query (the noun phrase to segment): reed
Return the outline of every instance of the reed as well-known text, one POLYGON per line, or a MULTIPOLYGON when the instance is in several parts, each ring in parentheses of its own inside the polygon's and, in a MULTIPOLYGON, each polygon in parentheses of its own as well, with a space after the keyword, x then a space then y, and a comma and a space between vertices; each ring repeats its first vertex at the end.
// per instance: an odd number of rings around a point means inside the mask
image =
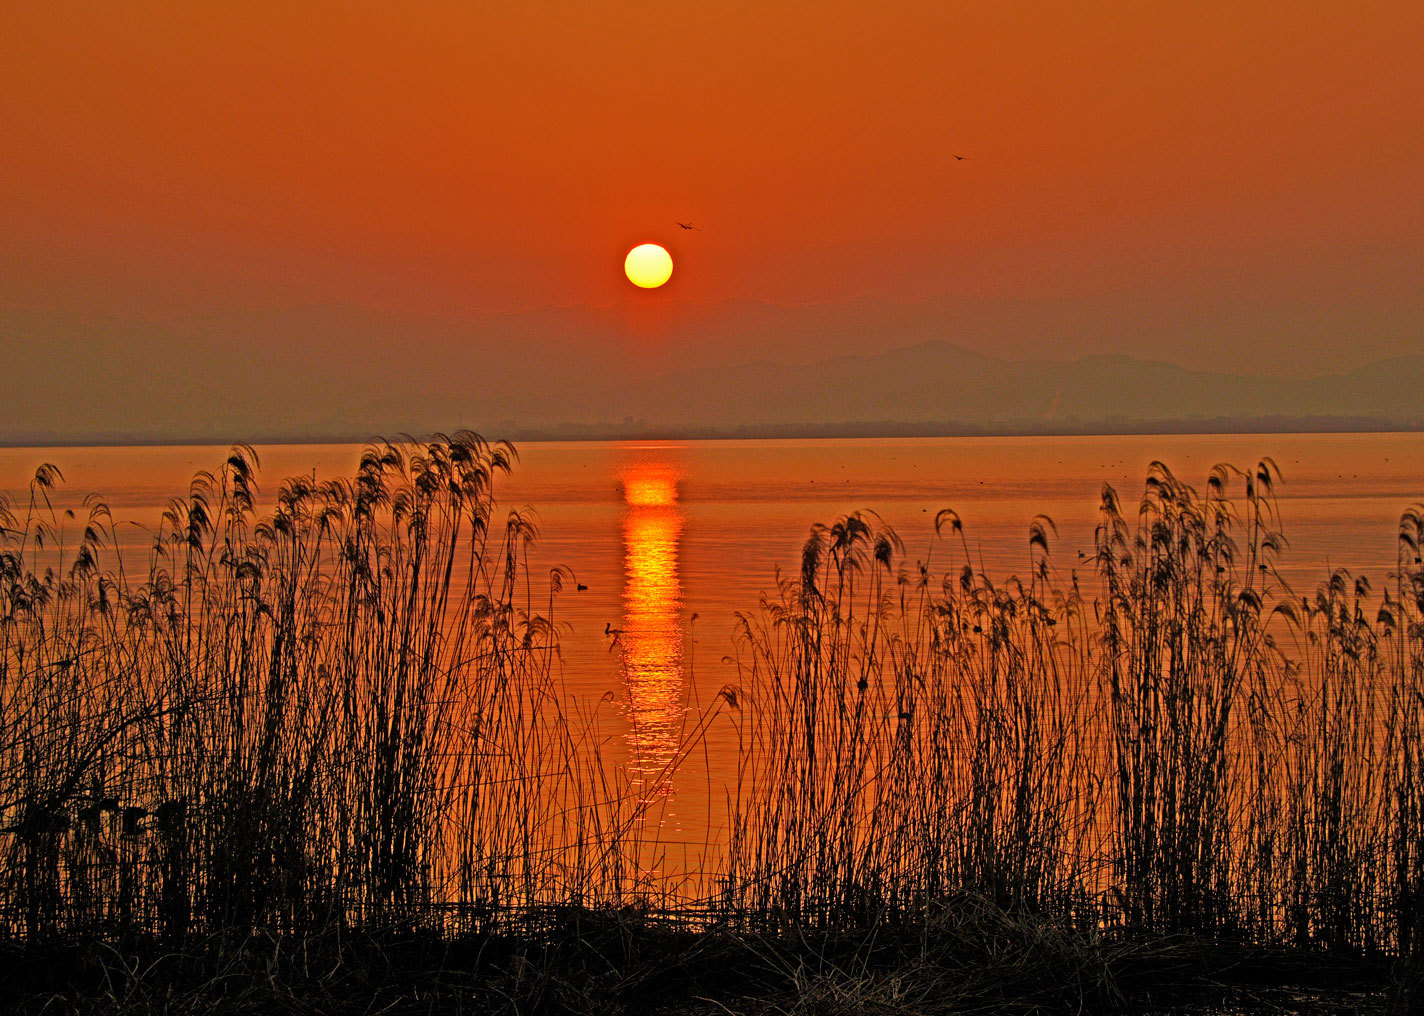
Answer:
POLYGON ((64 543, 65 519, 48 498, 59 472, 41 468, 22 516, 6 507, 0 627, 0 801, 7 823, 0 912, 8 927, 30 938, 157 933, 172 939, 230 929, 306 932, 334 927, 481 927, 572 899, 599 901, 622 883, 619 835, 629 818, 597 756, 595 735, 570 724, 555 683, 553 621, 529 603, 525 555, 534 527, 518 512, 496 519, 494 484, 510 468, 514 450, 464 434, 419 445, 368 447, 352 479, 284 481, 269 515, 256 518, 256 454, 242 446, 168 506, 140 581, 119 562, 100 567, 114 536, 108 512, 93 500, 76 550, 64 543))
POLYGON ((1087 743, 1079 665, 1054 629, 1082 623, 1079 602, 1049 589, 1045 559, 1029 586, 1013 580, 998 589, 966 564, 934 591, 925 565, 913 577, 894 571, 899 544, 887 527, 855 514, 830 527, 816 527, 804 549, 799 582, 782 583, 779 599, 742 618, 742 699, 748 703, 740 730, 743 770, 732 812, 726 905, 739 915, 827 927, 922 918, 929 906, 960 894, 975 893, 1004 908, 1044 908, 1067 914, 1076 906, 1077 873, 1095 789, 1078 779, 1087 743))
POLYGON ((977 569, 962 519, 944 510, 929 556, 912 564, 894 530, 867 512, 812 527, 798 569, 738 620, 737 679, 690 733, 731 722, 739 744, 726 844, 697 872, 649 873, 639 797, 601 751, 596 717, 577 714, 560 687, 555 615, 564 572, 531 576, 532 515, 498 512, 497 485, 516 460, 512 447, 459 433, 422 442, 372 444, 349 479, 287 478, 259 513, 257 453, 240 445, 169 505, 142 567, 117 555, 113 517, 96 498, 68 512, 55 506, 58 469, 40 468, 23 503, 0 505, 0 933, 22 943, 163 941, 176 948, 218 937, 407 936, 521 942, 547 958, 572 941, 639 955, 641 935, 729 934, 785 961, 788 942, 862 935, 861 941, 969 942, 951 928, 1049 929, 1087 941, 1169 934, 1415 960, 1424 928, 1424 507, 1402 515, 1397 569, 1378 586, 1339 570, 1303 596, 1284 582, 1275 464, 1209 473, 1203 494, 1155 463, 1135 513, 1105 487, 1094 554, 1061 569, 1051 519, 1030 521, 1021 578, 977 569))
POLYGON ((1202 495, 1155 463, 1133 519, 1113 490, 1104 488, 1095 555, 1064 576, 1051 562, 1052 523, 1035 518, 1028 529, 1026 579, 995 580, 974 567, 958 516, 941 513, 945 578, 935 587, 927 563, 907 569, 892 531, 867 515, 812 529, 798 576, 740 620, 740 686, 730 693, 742 745, 722 905, 751 926, 857 927, 879 923, 923 923, 948 901, 970 897, 1072 927, 1192 934, 1364 955, 1411 954, 1418 939, 1420 870, 1419 753, 1424 598, 1418 509, 1404 514, 1393 590, 1375 601, 1368 582, 1337 571, 1310 597, 1297 597, 1277 571, 1286 543, 1279 526, 1275 464, 1265 461, 1248 474, 1218 466, 1202 495))

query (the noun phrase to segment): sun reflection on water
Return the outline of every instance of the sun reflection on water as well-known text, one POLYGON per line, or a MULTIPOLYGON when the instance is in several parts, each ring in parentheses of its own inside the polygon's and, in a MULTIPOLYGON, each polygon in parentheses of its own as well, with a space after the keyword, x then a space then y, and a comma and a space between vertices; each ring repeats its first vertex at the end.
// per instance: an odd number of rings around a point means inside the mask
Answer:
POLYGON ((666 782, 660 779, 675 758, 684 719, 683 642, 678 554, 683 517, 677 498, 677 477, 671 469, 656 463, 632 463, 623 475, 625 572, 623 626, 619 637, 628 692, 633 773, 646 786, 657 782, 657 793, 667 793, 666 782))

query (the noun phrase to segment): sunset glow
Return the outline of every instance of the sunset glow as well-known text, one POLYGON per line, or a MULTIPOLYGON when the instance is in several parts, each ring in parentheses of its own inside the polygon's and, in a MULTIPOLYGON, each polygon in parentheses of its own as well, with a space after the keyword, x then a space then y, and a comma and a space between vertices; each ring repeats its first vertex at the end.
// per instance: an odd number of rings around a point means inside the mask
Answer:
MULTIPOLYGON (((536 431, 634 421, 720 428, 824 421, 754 392, 751 408, 690 409, 711 387, 668 396, 689 420, 601 395, 675 371, 877 354, 935 339, 1009 361, 1119 354, 1221 372, 1336 373, 1415 351, 1424 322, 1424 60, 1424 5, 1397 0, 1353 4, 1142 5, 1103 0, 1052 9, 1026 2, 970 6, 908 0, 873 9, 840 0, 752 5, 465 5, 419 0, 411 9, 323 4, 166 5, 143 0, 128 5, 12 4, 0 42, 0 226, 0 327, 9 357, 0 428, 6 440, 227 439, 234 433, 331 438, 513 422, 536 431), (654 269, 619 272, 619 256, 650 242, 665 248, 654 269), (339 361, 342 386, 313 384, 339 361), (470 420, 472 377, 482 385, 470 420)), ((836 422, 881 419, 900 404, 888 394, 836 422)), ((1299 397, 1275 411, 1359 412, 1299 397)), ((1046 408, 1004 406, 1016 419, 1043 420, 1046 408)))
POLYGON ((274 1011, 777 1013, 945 1009, 1220 1013, 1246 999, 1294 1012, 1424 1011, 1424 132, 1424 2, 1082 3, 802 0, 755 3, 202 2, 12 2, 0 45, 0 923, 16 1008, 149 1016, 155 998, 274 1011))

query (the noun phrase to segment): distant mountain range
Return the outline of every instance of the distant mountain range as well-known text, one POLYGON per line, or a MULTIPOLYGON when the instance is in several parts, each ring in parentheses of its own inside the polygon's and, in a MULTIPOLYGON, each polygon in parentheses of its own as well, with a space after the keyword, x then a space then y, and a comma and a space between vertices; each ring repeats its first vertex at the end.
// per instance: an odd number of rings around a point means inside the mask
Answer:
MULTIPOLYGON (((582 420, 631 416, 649 432, 714 433, 913 433, 1057 432, 1167 430, 1342 429, 1415 428, 1424 424, 1424 356, 1396 357, 1345 373, 1296 378, 1215 373, 1121 355, 1095 355, 1072 360, 1001 360, 938 340, 873 355, 836 357, 803 364, 762 362, 676 373, 600 392, 580 407, 582 420)), ((565 430, 580 429, 573 419, 565 430)))
MULTIPOLYGON (((160 322, 0 311, 0 444, 357 441, 380 435, 466 428, 515 439, 825 435, 1424 429, 1424 355, 1399 356, 1354 369, 1311 374, 1307 353, 1277 374, 1199 370, 1124 354, 1011 359, 940 340, 950 329, 910 314, 898 319, 855 305, 839 315, 833 307, 788 308, 731 303, 701 310, 668 305, 666 321, 639 317, 632 307, 551 309, 526 315, 437 317, 330 307, 228 313, 160 322)), ((1014 346, 976 333, 978 350, 1014 346)), ((1188 363, 1194 346, 1178 345, 1188 363)), ((1201 362, 1221 362, 1203 350, 1201 362)))

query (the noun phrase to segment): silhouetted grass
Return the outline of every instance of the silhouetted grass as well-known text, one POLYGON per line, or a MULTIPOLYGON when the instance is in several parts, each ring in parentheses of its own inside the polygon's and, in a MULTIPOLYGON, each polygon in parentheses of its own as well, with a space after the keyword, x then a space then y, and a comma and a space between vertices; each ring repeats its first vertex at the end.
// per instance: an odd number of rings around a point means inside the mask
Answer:
POLYGON ((569 724, 553 679, 553 623, 522 598, 531 522, 515 513, 497 519, 493 484, 512 462, 513 449, 460 435, 421 446, 367 448, 355 477, 320 483, 300 477, 282 483, 271 515, 255 518, 255 453, 236 447, 217 474, 199 473, 186 496, 170 503, 142 578, 99 566, 114 538, 108 512, 91 500, 78 547, 68 547, 49 497, 58 471, 41 468, 24 512, 6 511, 0 627, 0 802, 7 824, 0 878, 0 920, 28 940, 151 933, 173 940, 233 928, 304 934, 334 928, 484 928, 558 904, 616 905, 632 875, 621 842, 629 819, 589 731, 569 724))
POLYGON ((1250 475, 1214 469, 1203 497, 1156 463, 1134 519, 1127 519, 1115 492, 1105 488, 1095 555, 1065 576, 1051 564, 1051 522, 1036 518, 1027 531, 1028 579, 995 583, 972 566, 957 515, 941 513, 953 559, 937 584, 928 568, 904 571, 892 532, 868 516, 854 515, 812 532, 798 577, 742 620, 740 720, 743 762, 724 892, 729 908, 746 919, 833 927, 918 919, 934 901, 972 892, 1009 911, 1037 913, 1066 927, 1184 932, 1369 955, 1410 953, 1417 934, 1420 881, 1419 711, 1424 700, 1424 571, 1419 566, 1420 511, 1404 514, 1392 591, 1371 602, 1369 583, 1336 571, 1311 596, 1297 597, 1276 571, 1285 543, 1276 518, 1274 465, 1265 461, 1250 475))
POLYGON ((264 954, 308 1006, 333 1008, 365 995, 448 992, 515 1009, 641 1006, 660 993, 827 1011, 967 1005, 1117 1004, 1181 959, 1180 942, 1314 950, 1417 967, 1424 892, 1424 508, 1401 517, 1398 569, 1380 587, 1338 571, 1301 596, 1276 571, 1283 550, 1270 461, 1245 474, 1218 466, 1201 494, 1156 463, 1134 514, 1105 487, 1094 555, 1063 571, 1054 563, 1052 520, 1030 521, 1023 578, 989 576, 974 565, 959 516, 941 511, 933 560, 911 566, 893 530, 865 513, 813 528, 797 572, 739 620, 737 685, 725 688, 709 721, 735 724, 740 749, 726 844, 697 872, 648 873, 638 797, 601 753, 593 720, 572 715, 559 687, 554 616, 563 573, 530 577, 531 518, 498 512, 495 490, 514 449, 465 435, 368 447, 351 479, 288 478, 259 517, 256 453, 242 446, 170 504, 143 568, 116 556, 110 513, 92 497, 76 518, 52 505, 59 470, 41 467, 25 504, 0 504, 0 929, 27 957, 78 951, 72 1005, 122 1008, 270 1007, 273 997, 228 992, 264 954), (389 949, 396 988, 362 980, 389 949))

